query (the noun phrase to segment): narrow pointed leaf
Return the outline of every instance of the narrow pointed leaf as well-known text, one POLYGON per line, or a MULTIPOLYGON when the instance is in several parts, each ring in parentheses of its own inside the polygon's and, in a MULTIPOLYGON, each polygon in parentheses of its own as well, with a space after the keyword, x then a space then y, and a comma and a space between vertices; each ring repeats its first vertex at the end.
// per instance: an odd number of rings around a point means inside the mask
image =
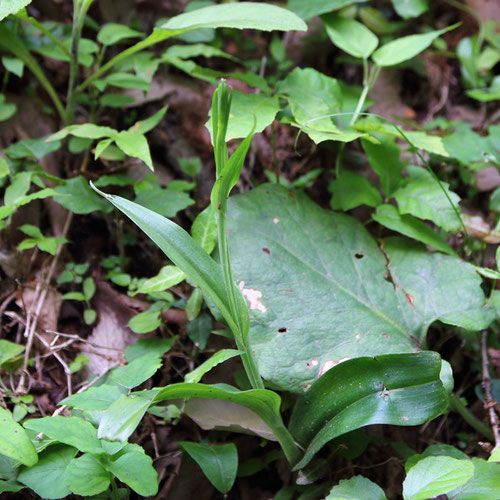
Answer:
MULTIPOLYGON (((191 236, 178 225, 166 218, 142 206, 120 197, 105 194, 94 187, 95 190, 103 196, 126 215, 144 231, 152 240, 169 258, 178 267, 197 285, 210 297, 232 330, 237 331, 236 322, 231 313, 220 267, 201 247, 191 236)), ((236 295, 242 305, 241 309, 246 306, 238 290, 236 295)), ((242 318, 241 324, 248 323, 248 318, 242 318)))
POLYGON ((233 349, 224 349, 219 351, 212 356, 194 370, 189 373, 185 376, 185 381, 189 383, 195 383, 200 381, 203 375, 219 364, 225 361, 241 354, 241 352, 237 350, 233 349))
POLYGON ((441 363, 439 355, 431 351, 412 354, 383 355, 372 358, 364 357, 346 361, 335 366, 313 383, 309 390, 298 400, 292 415, 289 428, 292 434, 299 443, 308 447, 304 456, 295 469, 303 468, 327 442, 338 436, 364 426, 376 424, 409 425, 417 425, 435 417, 445 411, 449 399, 439 378, 441 363))
POLYGON ((372 57, 376 64, 383 67, 396 65, 404 61, 411 59, 429 47, 433 41, 443 34, 456 28, 459 24, 455 24, 446 28, 422 34, 406 36, 395 40, 384 45, 378 49, 373 53, 372 57))

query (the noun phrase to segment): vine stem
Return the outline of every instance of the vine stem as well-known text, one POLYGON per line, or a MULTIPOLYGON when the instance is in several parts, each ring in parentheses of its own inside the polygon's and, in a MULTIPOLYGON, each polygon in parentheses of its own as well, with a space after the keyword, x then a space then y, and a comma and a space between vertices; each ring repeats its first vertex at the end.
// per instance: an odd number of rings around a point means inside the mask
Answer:
POLYGON ((86 14, 93 0, 74 0, 73 24, 72 33, 70 66, 65 118, 65 124, 70 125, 73 121, 76 96, 76 82, 78 71, 78 64, 79 56, 78 52, 82 29, 86 14))

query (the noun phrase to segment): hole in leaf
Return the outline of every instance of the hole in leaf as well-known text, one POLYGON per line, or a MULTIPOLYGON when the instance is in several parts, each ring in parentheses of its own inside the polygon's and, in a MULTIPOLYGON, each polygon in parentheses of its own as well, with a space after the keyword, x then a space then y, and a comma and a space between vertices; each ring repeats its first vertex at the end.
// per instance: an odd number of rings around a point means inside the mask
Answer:
POLYGON ((263 249, 262 247, 262 250, 265 254, 270 255, 271 253, 270 249, 264 247, 263 249))
POLYGON ((277 333, 283 334, 288 332, 288 329, 286 327, 282 327, 277 330, 279 332, 277 333))
POLYGON ((360 252, 358 253, 356 253, 355 256, 356 259, 360 259, 364 258, 364 253, 360 252))

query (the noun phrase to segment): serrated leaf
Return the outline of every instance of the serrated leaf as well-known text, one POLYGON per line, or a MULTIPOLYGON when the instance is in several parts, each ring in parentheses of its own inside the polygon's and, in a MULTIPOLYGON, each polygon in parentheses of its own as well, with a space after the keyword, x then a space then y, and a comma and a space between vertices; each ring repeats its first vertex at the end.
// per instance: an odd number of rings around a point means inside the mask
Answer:
POLYGON ((35 449, 31 441, 24 430, 13 418, 10 412, 0 407, 0 454, 11 458, 28 466, 32 466, 37 463, 38 457, 35 449))
POLYGON ((383 491, 379 486, 363 476, 355 476, 347 480, 341 480, 338 485, 333 487, 325 500, 386 500, 386 497, 383 491))
POLYGON ((30 488, 36 493, 43 498, 52 499, 64 498, 71 494, 71 490, 66 485, 64 478, 64 473, 67 467, 76 454, 78 449, 64 445, 52 445, 40 454, 38 463, 28 468, 25 468, 20 471, 17 480, 30 488))
POLYGON ((376 241, 356 219, 321 209, 301 193, 273 185, 263 185, 247 193, 231 197, 228 206, 228 232, 233 275, 249 305, 252 320, 249 340, 262 376, 280 388, 299 393, 330 367, 348 357, 417 351, 431 323, 438 320, 477 331, 492 322, 481 287, 481 280, 473 266, 453 257, 436 253, 432 254, 413 242, 396 238, 386 239, 383 253, 376 241), (388 271, 386 257, 389 261, 392 284, 384 279, 388 271))
POLYGON ((353 19, 340 16, 334 13, 321 16, 321 19, 325 26, 328 35, 332 43, 353 57, 367 59, 378 45, 378 38, 364 25, 353 19))
POLYGON ((371 55, 376 64, 383 67, 396 65, 404 61, 411 59, 429 47, 435 39, 447 32, 456 28, 458 24, 446 28, 418 35, 411 35, 399 38, 382 46, 371 55))
POLYGON ((96 430, 91 423, 80 418, 76 417, 63 417, 59 415, 52 417, 45 417, 36 419, 32 419, 24 422, 24 427, 38 432, 42 432, 49 437, 67 445, 72 446, 83 452, 87 452, 96 454, 100 454, 104 452, 98 439, 96 430))
POLYGON ((232 443, 211 446, 207 444, 190 442, 178 442, 179 447, 190 455, 202 469, 205 475, 210 481, 220 492, 224 494, 230 491, 235 481, 238 467, 238 456, 236 446, 232 443))
POLYGON ((440 457, 428 457, 420 461, 413 467, 409 471, 403 485, 403 495, 405 500, 426 500, 440 495, 445 494, 467 482, 474 475, 474 465, 468 460, 459 460, 450 457, 442 456, 440 457))
POLYGON ((85 454, 72 460, 68 465, 64 473, 64 480, 69 489, 75 494, 85 496, 96 495, 108 489, 112 476, 106 470, 101 463, 98 458, 91 454, 85 454))
POLYGON ((308 28, 305 23, 293 13, 285 9, 265 3, 240 2, 228 8, 224 5, 214 5, 190 11, 172 18, 160 27, 161 29, 174 31, 179 30, 191 30, 203 28, 217 28, 222 27, 244 29, 255 29, 268 31, 275 30, 289 31, 294 30, 304 31, 308 28))

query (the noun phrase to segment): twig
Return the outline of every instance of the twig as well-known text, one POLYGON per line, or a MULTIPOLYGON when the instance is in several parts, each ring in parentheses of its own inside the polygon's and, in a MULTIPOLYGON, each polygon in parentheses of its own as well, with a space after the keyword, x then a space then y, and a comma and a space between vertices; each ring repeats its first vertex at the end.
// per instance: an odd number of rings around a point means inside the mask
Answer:
MULTIPOLYGON (((32 304, 36 303, 35 312, 31 314, 32 308, 31 306, 28 313, 24 337, 27 337, 27 341, 22 372, 16 392, 21 393, 25 393, 25 375, 27 372, 28 363, 40 313, 44 305, 49 287, 55 272, 60 255, 64 244, 63 243, 58 246, 50 267, 43 284, 41 287, 37 287, 37 292, 32 304)), ((69 230, 74 212, 69 212, 67 216, 61 236, 65 238, 69 230)))
POLYGON ((482 362, 482 386, 484 393, 484 407, 488 412, 490 423, 493 433, 495 444, 496 447, 500 444, 499 421, 495 408, 496 403, 492 400, 491 389, 492 381, 489 372, 489 364, 487 350, 487 338, 488 334, 486 330, 482 332, 481 342, 482 362))
POLYGON ((65 372, 67 379, 67 388, 68 396, 72 395, 72 389, 71 372, 68 365, 58 353, 51 346, 41 335, 36 332, 35 331, 35 335, 38 339, 47 349, 59 362, 63 368, 65 372))

